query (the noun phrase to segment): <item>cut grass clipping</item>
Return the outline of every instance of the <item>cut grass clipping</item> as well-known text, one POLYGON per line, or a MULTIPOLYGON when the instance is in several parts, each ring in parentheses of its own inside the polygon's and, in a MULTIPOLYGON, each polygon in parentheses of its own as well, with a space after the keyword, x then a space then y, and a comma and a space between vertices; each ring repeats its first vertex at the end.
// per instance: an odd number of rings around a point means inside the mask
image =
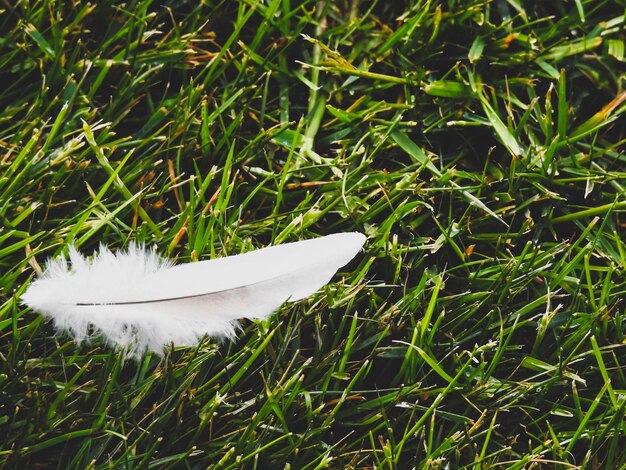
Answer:
POLYGON ((626 288, 625 26, 624 3, 616 0, 539 2, 494 0, 431 2, 257 0, 151 3, 34 1, 4 3, 0 14, 0 464, 5 468, 499 468, 623 468, 625 461, 626 362, 623 300, 626 288), (164 358, 146 355, 136 364, 98 339, 78 345, 18 301, 47 258, 64 253, 69 243, 90 254, 102 243, 116 250, 140 240, 179 262, 207 259, 342 231, 360 231, 369 237, 364 251, 315 296, 283 307, 267 322, 244 322, 235 342, 204 341, 196 348, 171 348, 164 358))

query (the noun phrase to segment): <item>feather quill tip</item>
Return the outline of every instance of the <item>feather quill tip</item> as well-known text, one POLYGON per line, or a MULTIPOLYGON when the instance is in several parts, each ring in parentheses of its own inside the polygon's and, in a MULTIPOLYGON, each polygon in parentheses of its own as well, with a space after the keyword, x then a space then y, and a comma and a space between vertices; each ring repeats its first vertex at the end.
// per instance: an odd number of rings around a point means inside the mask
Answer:
POLYGON ((127 250, 114 253, 104 246, 90 259, 69 247, 69 264, 65 257, 48 260, 44 274, 31 284, 21 298, 23 304, 53 320, 57 330, 69 332, 78 343, 100 335, 111 345, 125 349, 127 356, 138 358, 147 350, 162 354, 170 344, 177 346, 195 346, 204 336, 234 338, 241 318, 266 318, 285 302, 298 300, 312 294, 329 281, 339 268, 346 265, 361 249, 366 239, 361 233, 340 233, 314 239, 264 248, 238 255, 198 262, 175 265, 158 255, 154 249, 148 250, 141 245, 131 244, 127 250))

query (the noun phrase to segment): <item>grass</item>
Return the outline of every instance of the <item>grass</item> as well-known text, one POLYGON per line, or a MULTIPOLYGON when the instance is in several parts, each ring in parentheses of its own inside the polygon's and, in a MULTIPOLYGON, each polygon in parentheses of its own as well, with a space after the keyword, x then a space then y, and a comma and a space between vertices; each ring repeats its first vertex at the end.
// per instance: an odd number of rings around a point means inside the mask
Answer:
POLYGON ((0 375, 0 463, 3 468, 514 468, 626 468, 626 361, 623 299, 626 289, 624 114, 626 110, 624 3, 617 0, 536 2, 493 0, 430 2, 252 0, 154 3, 150 1, 80 3, 35 0, 4 3, 0 18, 0 375), (314 297, 284 307, 267 322, 246 322, 236 342, 205 341, 196 348, 172 348, 164 358, 148 354, 139 362, 128 361, 98 340, 78 345, 19 303, 19 297, 48 257, 62 254, 70 243, 89 253, 102 242, 115 249, 140 239, 180 262, 229 255, 264 246, 356 229, 369 236, 365 251, 314 297))

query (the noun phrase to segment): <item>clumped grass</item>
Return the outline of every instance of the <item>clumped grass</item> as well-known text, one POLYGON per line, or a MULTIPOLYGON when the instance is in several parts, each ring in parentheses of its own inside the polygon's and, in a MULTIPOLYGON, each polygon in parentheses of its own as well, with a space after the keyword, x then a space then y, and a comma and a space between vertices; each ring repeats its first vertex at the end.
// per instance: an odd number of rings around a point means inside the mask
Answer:
POLYGON ((618 0, 540 2, 492 0, 433 2, 250 0, 211 2, 6 2, 0 15, 0 462, 4 468, 518 468, 625 468, 626 365, 623 297, 626 290, 624 113, 626 109, 625 6, 618 0), (247 323, 235 343, 206 340, 197 348, 173 348, 164 358, 148 355, 135 364, 98 341, 80 345, 55 334, 49 322, 20 306, 18 298, 48 257, 62 253, 70 243, 89 253, 101 242, 115 248, 140 239, 180 262, 223 256, 278 243, 354 229, 369 236, 365 251, 316 296, 282 308, 268 323, 247 323))

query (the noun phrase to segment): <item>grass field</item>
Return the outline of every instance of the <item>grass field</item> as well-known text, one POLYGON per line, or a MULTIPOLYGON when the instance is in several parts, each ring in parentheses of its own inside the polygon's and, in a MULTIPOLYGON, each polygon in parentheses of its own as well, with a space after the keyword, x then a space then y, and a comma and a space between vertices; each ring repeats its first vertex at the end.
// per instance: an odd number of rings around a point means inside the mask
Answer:
POLYGON ((621 0, 334 1, 280 0, 77 2, 34 0, 1 3, 0 24, 0 468, 203 468, 308 469, 331 468, 557 468, 626 469, 626 342, 624 322, 626 283, 626 119, 626 9, 621 0), (196 348, 173 348, 163 357, 149 353, 136 363, 98 339, 78 345, 18 300, 48 258, 65 253, 70 243, 91 254, 101 242, 116 250, 137 239, 179 262, 218 257, 341 231, 360 231, 369 237, 364 250, 312 298, 284 306, 267 322, 245 321, 235 342, 206 340, 196 348))

